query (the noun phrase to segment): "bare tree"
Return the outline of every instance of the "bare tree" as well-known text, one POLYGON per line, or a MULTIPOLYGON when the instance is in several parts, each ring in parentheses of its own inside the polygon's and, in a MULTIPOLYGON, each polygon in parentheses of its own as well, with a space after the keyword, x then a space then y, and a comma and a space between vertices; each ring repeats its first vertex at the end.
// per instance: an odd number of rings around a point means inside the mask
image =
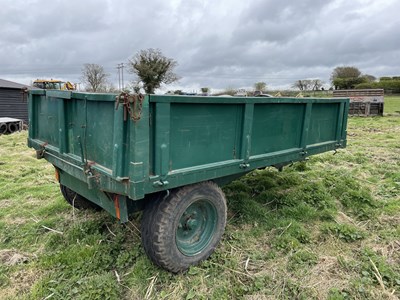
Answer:
POLYGON ((304 89, 303 85, 302 80, 298 80, 296 81, 292 84, 293 89, 294 88, 296 88, 300 90, 300 91, 304 90, 304 89))
POLYGON ((102 89, 106 89, 107 83, 107 79, 109 75, 105 73, 104 69, 101 65, 95 64, 85 64, 83 67, 82 72, 82 76, 81 78, 83 83, 85 83, 87 91, 98 92, 102 90, 102 89))
POLYGON ((317 91, 321 89, 323 86, 324 82, 319 79, 313 79, 312 82, 312 89, 313 91, 317 91))
POLYGON ((150 49, 142 50, 135 54, 128 64, 129 71, 137 76, 139 80, 143 83, 143 88, 147 94, 153 94, 155 90, 161 86, 161 84, 167 84, 172 83, 178 80, 179 78, 173 71, 176 66, 177 66, 177 62, 171 58, 168 58, 163 55, 160 49, 148 48, 150 49))
POLYGON ((254 85, 255 90, 258 91, 265 92, 267 87, 267 84, 264 82, 256 82, 254 85))
POLYGON ((292 87, 297 88, 301 91, 306 91, 311 90, 311 89, 313 85, 313 80, 303 79, 305 80, 297 80, 292 86, 292 87))

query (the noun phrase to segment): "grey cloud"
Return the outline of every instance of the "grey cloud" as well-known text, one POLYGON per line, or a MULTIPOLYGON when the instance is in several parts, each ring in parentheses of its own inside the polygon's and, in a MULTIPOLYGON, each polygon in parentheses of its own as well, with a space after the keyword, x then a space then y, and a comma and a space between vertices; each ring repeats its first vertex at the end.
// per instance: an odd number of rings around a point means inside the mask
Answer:
POLYGON ((239 37, 252 40, 256 40, 280 42, 287 42, 292 38, 314 27, 315 21, 321 10, 333 1, 322 1, 308 0, 306 1, 298 1, 293 3, 293 1, 282 1, 278 2, 264 1, 260 1, 256 4, 248 8, 242 15, 241 22, 237 29, 239 37))
MULTIPOLYGON (((327 82, 334 66, 348 64, 357 66, 364 72, 377 76, 399 74, 399 69, 395 62, 399 60, 400 39, 396 38, 400 22, 397 17, 400 6, 398 1, 387 0, 377 3, 366 0, 349 1, 337 0, 276 1, 254 0, 250 1, 228 0, 215 1, 203 0, 186 1, 180 0, 167 1, 153 0, 138 3, 127 0, 98 0, 76 1, 47 0, 15 1, 0 0, 0 78, 35 78, 41 76, 50 76, 79 81, 82 64, 90 62, 102 64, 116 81, 116 64, 127 61, 138 50, 152 47, 161 49, 164 54, 177 60, 179 64, 177 71, 183 78, 177 87, 209 86, 213 88, 238 87, 250 86, 256 81, 264 80, 271 86, 290 86, 295 79, 319 77, 327 82)), ((127 81, 134 78, 126 74, 127 81)))

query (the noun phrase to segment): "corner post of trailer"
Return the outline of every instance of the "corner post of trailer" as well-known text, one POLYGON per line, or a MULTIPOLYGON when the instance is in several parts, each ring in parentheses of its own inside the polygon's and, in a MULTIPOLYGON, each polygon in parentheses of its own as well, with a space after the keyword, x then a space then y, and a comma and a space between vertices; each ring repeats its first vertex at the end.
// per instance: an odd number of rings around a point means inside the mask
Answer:
POLYGON ((242 139, 242 145, 241 149, 240 158, 242 159, 242 163, 239 166, 243 169, 250 167, 249 162, 251 150, 251 137, 253 121, 254 107, 254 103, 246 103, 244 109, 243 118, 242 139))
POLYGON ((142 199, 145 195, 145 183, 148 178, 149 160, 150 152, 150 120, 149 105, 150 97, 147 95, 143 98, 141 116, 137 121, 130 120, 127 126, 129 127, 128 134, 129 132, 128 141, 128 151, 129 163, 128 167, 129 181, 129 197, 134 200, 142 199))

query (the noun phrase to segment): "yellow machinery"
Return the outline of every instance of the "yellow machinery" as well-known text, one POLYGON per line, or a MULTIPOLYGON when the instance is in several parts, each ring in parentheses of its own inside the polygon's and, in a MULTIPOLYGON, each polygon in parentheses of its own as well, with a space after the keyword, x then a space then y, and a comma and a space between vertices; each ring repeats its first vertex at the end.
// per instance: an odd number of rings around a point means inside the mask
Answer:
POLYGON ((38 79, 33 82, 33 86, 39 88, 43 89, 62 90, 76 90, 76 85, 68 81, 66 82, 62 82, 64 81, 49 79, 51 80, 43 79, 38 79))

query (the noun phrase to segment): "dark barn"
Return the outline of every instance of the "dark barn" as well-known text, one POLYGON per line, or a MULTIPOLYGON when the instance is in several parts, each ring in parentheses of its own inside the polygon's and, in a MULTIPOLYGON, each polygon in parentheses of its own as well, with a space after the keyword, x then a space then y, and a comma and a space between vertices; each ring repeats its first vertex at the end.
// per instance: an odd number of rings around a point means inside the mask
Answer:
POLYGON ((25 88, 31 88, 28 86, 6 80, 0 79, 0 117, 8 117, 22 120, 26 123, 28 123, 28 112, 27 95, 23 92, 25 88))

